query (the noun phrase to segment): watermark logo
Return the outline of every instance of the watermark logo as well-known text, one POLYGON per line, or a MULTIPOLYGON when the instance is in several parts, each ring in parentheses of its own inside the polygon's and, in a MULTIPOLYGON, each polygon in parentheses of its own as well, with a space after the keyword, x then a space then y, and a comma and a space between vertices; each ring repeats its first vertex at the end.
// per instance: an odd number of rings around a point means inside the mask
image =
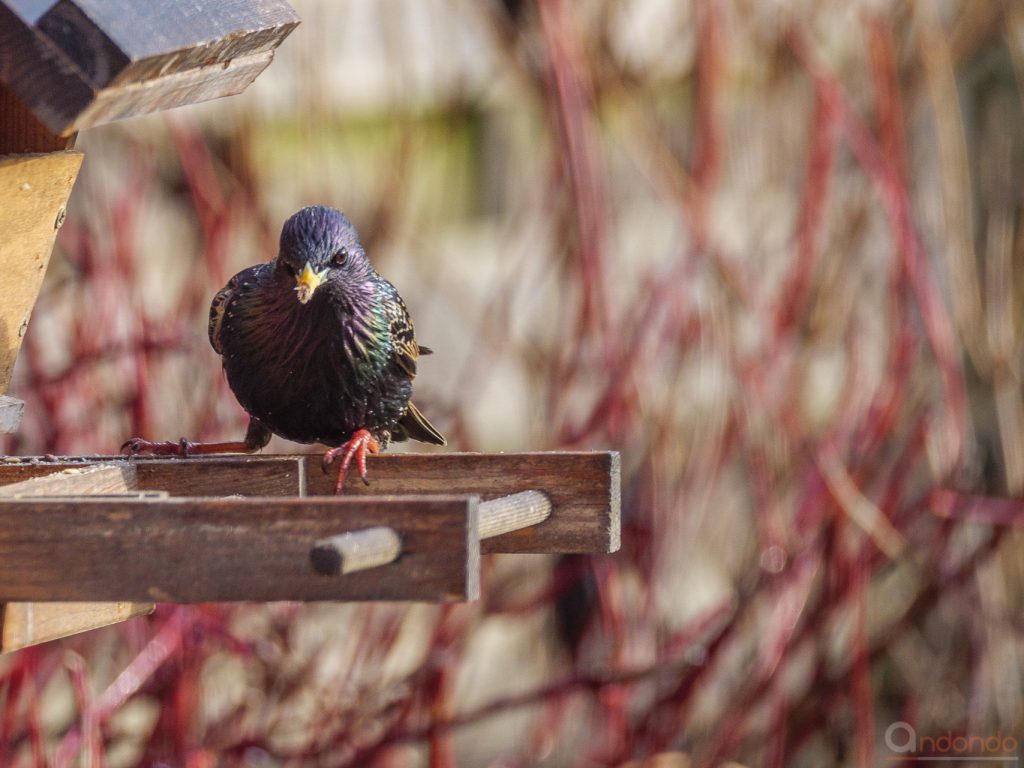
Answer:
POLYGON ((889 750, 894 753, 889 760, 929 762, 982 761, 994 764, 1018 765, 1020 759, 1018 754, 1019 746, 1018 739, 1011 735, 1003 735, 1000 731, 987 735, 955 734, 951 731, 935 736, 919 735, 913 726, 903 721, 896 721, 889 725, 884 734, 884 741, 889 750))

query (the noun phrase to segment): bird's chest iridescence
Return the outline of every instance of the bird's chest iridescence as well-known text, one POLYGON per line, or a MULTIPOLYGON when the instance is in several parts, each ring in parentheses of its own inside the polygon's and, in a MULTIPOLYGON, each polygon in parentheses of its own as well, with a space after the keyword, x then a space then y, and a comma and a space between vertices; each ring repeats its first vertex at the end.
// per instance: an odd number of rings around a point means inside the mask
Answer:
POLYGON ((257 292, 237 294, 227 306, 221 334, 223 360, 228 382, 243 408, 277 434, 295 442, 339 444, 363 427, 376 434, 391 429, 406 409, 411 389, 409 377, 396 376, 378 320, 371 311, 338 313, 326 295, 316 296, 306 305, 299 305, 293 296, 257 292))

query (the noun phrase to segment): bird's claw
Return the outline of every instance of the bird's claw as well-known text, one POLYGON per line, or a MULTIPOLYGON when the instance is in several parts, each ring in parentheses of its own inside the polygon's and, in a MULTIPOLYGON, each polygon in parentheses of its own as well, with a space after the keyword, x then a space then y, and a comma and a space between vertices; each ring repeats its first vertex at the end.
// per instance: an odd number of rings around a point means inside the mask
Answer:
POLYGON ((342 445, 328 450, 324 454, 321 465, 324 472, 327 473, 329 467, 338 456, 342 456, 335 492, 339 495, 343 493, 344 484, 351 461, 355 457, 360 477, 366 485, 369 485, 366 464, 367 453, 380 453, 380 442, 364 428, 354 433, 350 439, 342 445))
POLYGON ((136 437, 128 440, 121 446, 121 452, 130 457, 142 454, 157 455, 170 455, 188 457, 195 444, 182 437, 178 442, 171 441, 153 442, 136 437))

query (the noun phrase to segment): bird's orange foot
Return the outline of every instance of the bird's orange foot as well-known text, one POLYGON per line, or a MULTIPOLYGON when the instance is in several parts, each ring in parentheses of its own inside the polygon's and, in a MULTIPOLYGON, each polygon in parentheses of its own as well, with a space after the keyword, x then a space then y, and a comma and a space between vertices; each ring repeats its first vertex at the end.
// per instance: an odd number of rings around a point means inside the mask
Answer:
POLYGON ((141 454, 152 455, 167 455, 187 457, 196 445, 183 438, 176 442, 174 441, 152 442, 137 437, 128 440, 121 447, 121 452, 131 457, 141 454))
POLYGON ((380 452, 380 443, 366 429, 360 429, 354 433, 350 439, 342 445, 328 450, 323 456, 322 465, 323 470, 326 474, 331 463, 340 455, 342 456, 336 484, 336 494, 342 494, 348 469, 353 457, 356 458, 359 474, 364 483, 368 484, 366 464, 367 453, 376 454, 380 452))

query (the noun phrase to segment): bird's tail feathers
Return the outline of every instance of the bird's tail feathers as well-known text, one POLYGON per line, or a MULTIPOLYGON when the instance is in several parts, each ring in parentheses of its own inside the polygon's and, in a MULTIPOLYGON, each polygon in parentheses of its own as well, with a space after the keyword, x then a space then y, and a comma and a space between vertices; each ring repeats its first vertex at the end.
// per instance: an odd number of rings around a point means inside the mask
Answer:
POLYGON ((406 414, 399 420, 398 425, 404 432, 406 437, 427 443, 439 445, 446 445, 446 440, 441 434, 427 419, 410 400, 406 414))

